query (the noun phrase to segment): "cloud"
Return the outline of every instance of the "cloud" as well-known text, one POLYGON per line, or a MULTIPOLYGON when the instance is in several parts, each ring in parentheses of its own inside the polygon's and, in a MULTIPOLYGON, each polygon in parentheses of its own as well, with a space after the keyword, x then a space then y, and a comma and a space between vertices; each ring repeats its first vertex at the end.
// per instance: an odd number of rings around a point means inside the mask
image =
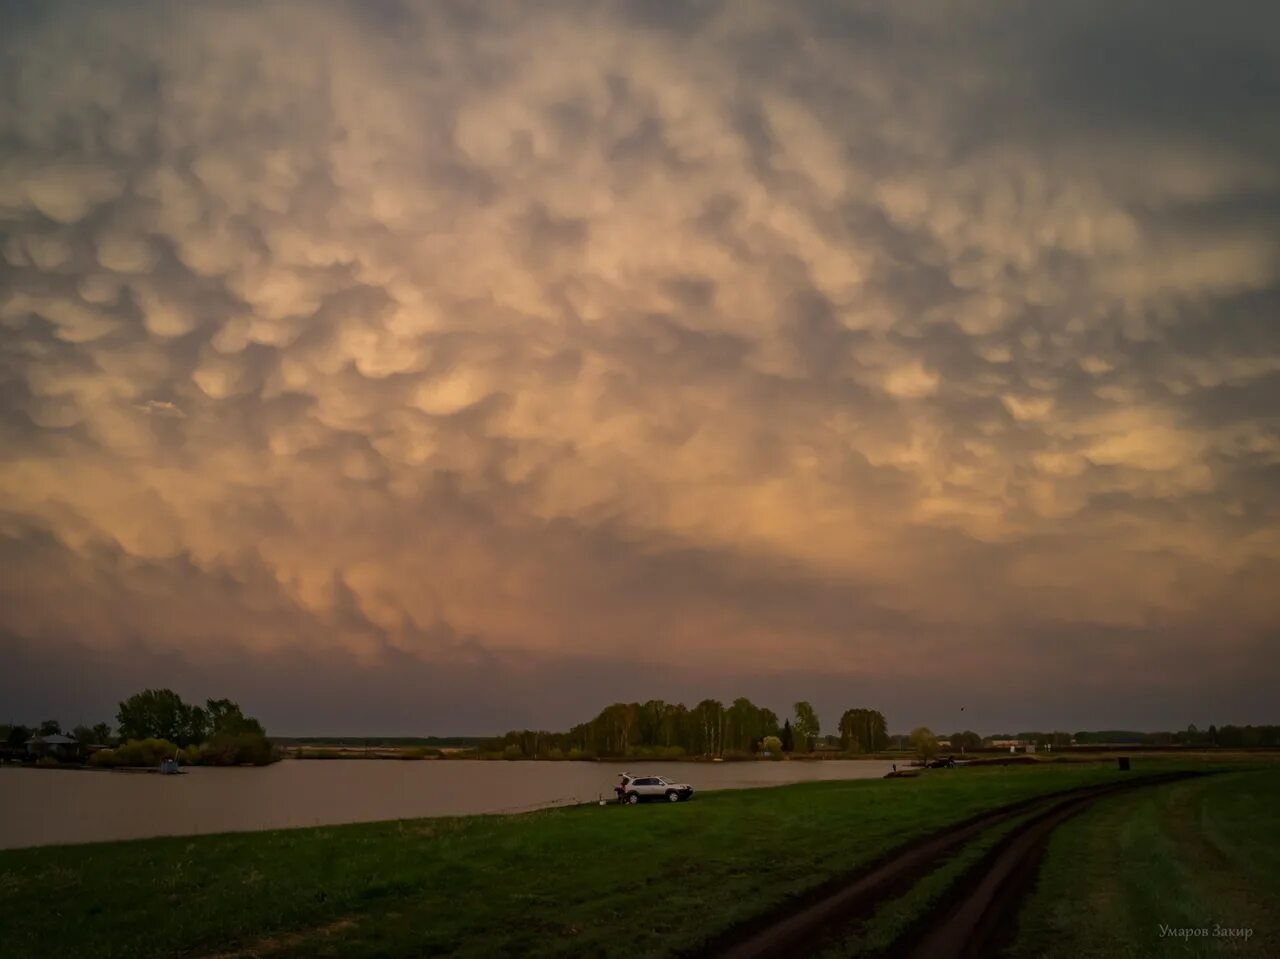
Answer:
MULTIPOLYGON (((1146 679, 1171 723, 1197 694, 1186 656, 1206 630, 1227 660, 1278 635, 1265 572, 1280 564, 1278 280, 1273 74, 1262 26, 1223 19, 1202 32, 1190 10, 954 8, 926 17, 895 9, 552 4, 521 10, 335 4, 173 10, 162 26, 139 4, 86 12, 57 4, 6 14, 0 128, 0 485, 9 518, 1 529, 24 574, 2 620, 14 642, 79 643, 107 658, 144 647, 197 666, 232 652, 275 668, 291 650, 375 670, 405 657, 444 676, 465 650, 502 674, 501 689, 473 679, 476 702, 500 703, 520 684, 556 684, 556 664, 650 662, 659 686, 829 672, 870 690, 905 687, 903 710, 926 708, 937 663, 973 682, 1003 668, 1044 685, 1132 667, 1134 653, 1168 665, 1146 679), (1196 70, 1230 40, 1249 68, 1196 70), (1149 40, 1149 30, 1178 39, 1176 62, 1149 40), (1067 83, 1082 62, 1111 79, 1067 83)), ((558 688, 584 713, 600 704, 566 678, 558 688)), ((296 722, 324 724, 321 712, 298 708, 296 722)))
POLYGON ((184 419, 185 415, 179 407, 171 402, 150 399, 140 404, 137 404, 136 408, 156 416, 184 419))

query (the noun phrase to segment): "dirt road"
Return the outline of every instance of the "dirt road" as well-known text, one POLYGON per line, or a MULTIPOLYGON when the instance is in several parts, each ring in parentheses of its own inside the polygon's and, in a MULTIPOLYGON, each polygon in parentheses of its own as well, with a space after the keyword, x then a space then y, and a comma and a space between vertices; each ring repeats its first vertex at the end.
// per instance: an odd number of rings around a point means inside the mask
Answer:
POLYGON ((878 906, 897 898, 983 832, 1013 817, 1027 816, 935 905, 905 941, 898 943, 890 954, 920 959, 987 956, 1012 926, 1021 898, 1034 881, 1046 839, 1057 825, 1101 798, 1119 791, 1172 782, 1198 773, 1169 773, 1047 795, 994 809, 901 848, 849 877, 815 890, 804 899, 731 930, 698 954, 721 959, 778 959, 810 955, 860 917, 870 916, 878 906))

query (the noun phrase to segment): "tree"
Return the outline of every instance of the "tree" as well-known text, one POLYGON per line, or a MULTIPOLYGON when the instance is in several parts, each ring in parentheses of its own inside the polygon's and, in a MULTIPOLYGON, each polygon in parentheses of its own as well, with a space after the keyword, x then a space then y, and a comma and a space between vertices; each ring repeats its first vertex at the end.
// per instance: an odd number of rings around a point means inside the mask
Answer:
POLYGON ((121 737, 126 740, 135 739, 159 738, 183 746, 203 742, 208 734, 208 719, 204 710, 185 703, 178 694, 168 689, 148 689, 120 703, 117 715, 117 723, 121 737))
POLYGON ((790 720, 788 718, 785 722, 780 734, 780 738, 783 752, 790 753, 794 751, 794 735, 790 720))
POLYGON ((71 734, 76 740, 79 745, 84 746, 91 745, 95 742, 92 728, 79 723, 73 730, 71 734))
POLYGON ((813 708, 808 702, 801 701, 794 704, 796 720, 794 726, 797 751, 808 752, 812 749, 813 743, 820 734, 820 726, 818 718, 813 708))
POLYGON ((759 728, 760 724, 757 707, 746 697, 738 697, 726 711, 725 726, 724 748, 748 753, 763 736, 763 731, 759 728))
POLYGON ((49 719, 41 722, 37 733, 41 736, 57 735, 62 733, 60 722, 54 719, 49 719))
POLYGON ((927 760, 937 753, 938 747, 936 737, 927 727, 918 727, 911 732, 910 739, 913 748, 921 759, 927 760))
POLYGON ((92 728, 93 740, 95 744, 105 745, 111 741, 111 737, 112 727, 108 724, 104 722, 95 724, 92 728))
POLYGON ((839 724, 841 748, 847 752, 866 753, 878 752, 886 748, 888 744, 887 724, 883 714, 876 710, 858 708, 848 710, 842 715, 839 724))
POLYGON ((760 718, 762 729, 766 735, 778 736, 781 730, 777 716, 773 711, 767 708, 760 708, 760 718))
POLYGON ((762 751, 776 756, 781 754, 782 750, 782 740, 775 735, 765 736, 761 743, 761 747, 762 751))
POLYGON ((654 699, 646 702, 638 709, 638 737, 640 742, 649 745, 671 745, 663 742, 663 720, 666 713, 667 704, 661 700, 654 699))
MULTIPOLYGON (((203 722, 208 739, 201 739, 200 762, 213 765, 230 765, 244 763, 263 764, 273 761, 276 753, 266 738, 264 728, 258 720, 245 716, 240 706, 230 699, 206 699, 206 709, 192 709, 193 722, 203 722)), ((521 756, 535 757, 543 753, 544 744, 540 743, 541 733, 525 731, 519 735, 519 742, 509 744, 503 753, 509 757, 512 750, 518 751, 521 756)))
POLYGON ((694 752, 706 755, 720 755, 723 751, 723 744, 725 720, 725 711, 723 705, 717 700, 708 699, 700 702, 690 713, 694 726, 694 752))
POLYGON ((970 731, 952 733, 950 740, 953 749, 958 749, 962 752, 973 751, 981 749, 983 744, 982 738, 976 732, 970 731))
POLYGON ((738 697, 726 711, 724 748, 743 752, 750 752, 755 750, 764 738, 777 733, 777 717, 771 710, 757 706, 745 697, 738 697))
POLYGON ((669 748, 676 747, 687 750, 687 744, 684 740, 683 731, 687 723, 688 709, 684 704, 665 704, 661 723, 662 737, 662 745, 669 748))
POLYGON ((207 719, 208 733, 214 735, 222 733, 233 734, 250 734, 265 735, 265 730, 259 721, 251 717, 246 717, 238 704, 228 699, 208 699, 206 703, 205 715, 207 719))
POLYGON ((20 724, 9 726, 8 734, 6 740, 8 746, 12 748, 20 748, 34 735, 35 730, 20 724))
POLYGON ((593 736, 599 744, 599 751, 606 755, 625 756, 630 753, 637 728, 637 716, 639 709, 635 703, 615 703, 606 708, 593 723, 593 736))

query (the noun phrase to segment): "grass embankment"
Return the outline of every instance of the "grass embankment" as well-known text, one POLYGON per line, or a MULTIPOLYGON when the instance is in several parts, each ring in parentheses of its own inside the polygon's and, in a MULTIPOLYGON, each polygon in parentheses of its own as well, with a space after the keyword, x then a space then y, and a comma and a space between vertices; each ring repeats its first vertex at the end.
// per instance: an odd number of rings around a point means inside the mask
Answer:
POLYGON ((1113 766, 1071 766, 938 770, 913 780, 840 781, 704 794, 690 804, 570 808, 516 816, 434 819, 254 833, 0 851, 0 919, 7 957, 137 957, 226 953, 262 956, 532 955, 651 956, 692 947, 744 919, 879 857, 904 842, 995 806, 1031 796, 1123 776, 1113 766))
POLYGON ((852 959, 856 957, 882 956, 924 916, 970 868, 974 866, 1026 818, 1019 816, 989 828, 942 862, 908 891, 878 908, 873 915, 855 922, 843 933, 833 939, 818 955, 818 959, 852 959))
POLYGON ((1021 914, 1014 956, 1071 959, 1118 956, 1141 957, 1244 955, 1280 955, 1280 767, 1232 773, 1155 788, 1108 799, 1059 828, 1052 837, 1037 887, 1021 914))

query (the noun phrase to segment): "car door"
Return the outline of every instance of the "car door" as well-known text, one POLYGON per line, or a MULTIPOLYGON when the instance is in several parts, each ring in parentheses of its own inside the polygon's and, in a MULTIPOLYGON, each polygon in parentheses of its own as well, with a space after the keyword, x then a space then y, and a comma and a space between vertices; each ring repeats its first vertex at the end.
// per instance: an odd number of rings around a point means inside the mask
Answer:
POLYGON ((650 777, 636 779, 634 786, 634 791, 638 793, 641 797, 648 798, 653 796, 660 792, 658 785, 658 780, 650 777))

